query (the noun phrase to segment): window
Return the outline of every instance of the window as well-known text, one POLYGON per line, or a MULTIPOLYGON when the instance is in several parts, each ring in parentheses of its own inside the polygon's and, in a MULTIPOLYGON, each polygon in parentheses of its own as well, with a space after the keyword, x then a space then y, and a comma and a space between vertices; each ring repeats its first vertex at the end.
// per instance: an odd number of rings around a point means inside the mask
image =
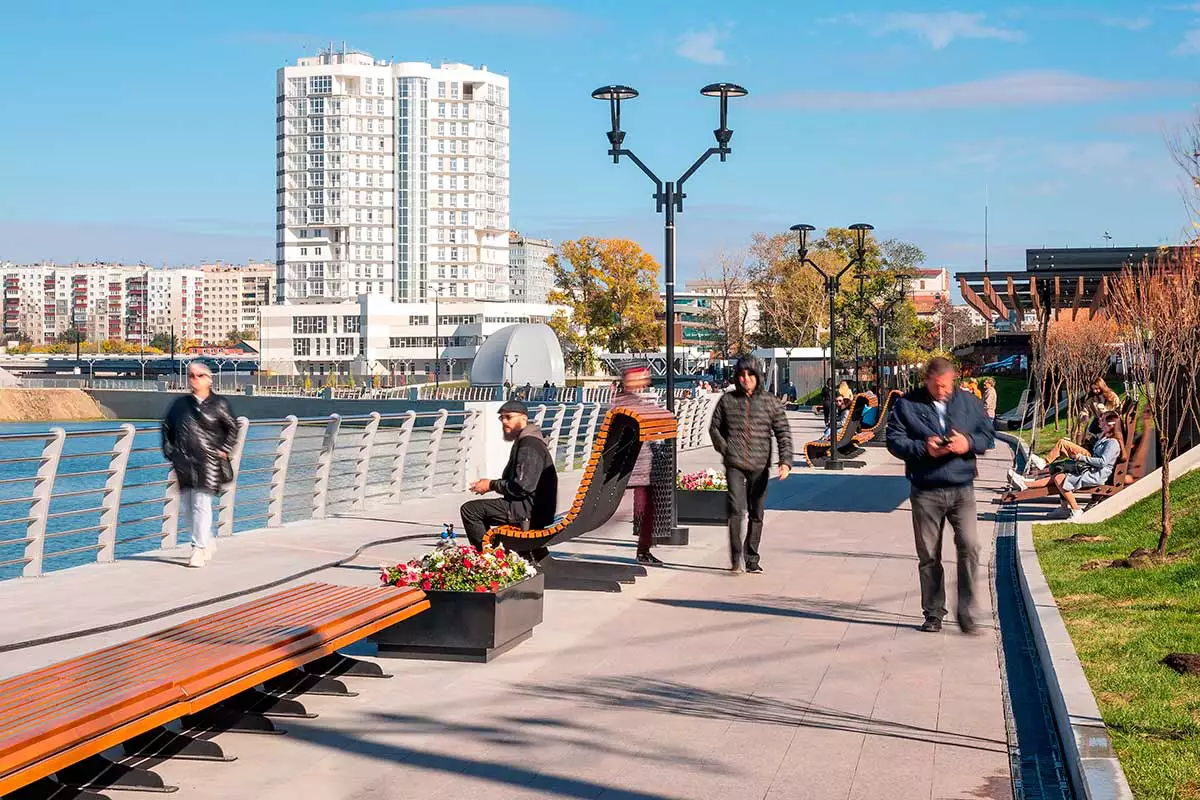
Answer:
POLYGON ((418 316, 414 315, 409 317, 409 326, 422 326, 429 325, 431 319, 427 316, 418 316))
POLYGON ((447 117, 446 110, 446 103, 440 101, 438 104, 437 116, 443 118, 447 117))
POLYGON ((327 318, 323 316, 299 316, 293 318, 293 334, 325 334, 327 331, 327 318))
POLYGON ((308 254, 308 248, 306 247, 301 247, 300 250, 300 255, 303 256, 307 256, 308 254))
POLYGON ((349 337, 339 337, 337 340, 337 355, 342 356, 351 356, 356 354, 355 338, 349 337))
POLYGON ((315 94, 330 94, 332 90, 332 76, 324 75, 326 76, 312 76, 310 84, 310 93, 315 94))
POLYGON ((293 339, 293 352, 294 356, 311 356, 311 339, 293 339))

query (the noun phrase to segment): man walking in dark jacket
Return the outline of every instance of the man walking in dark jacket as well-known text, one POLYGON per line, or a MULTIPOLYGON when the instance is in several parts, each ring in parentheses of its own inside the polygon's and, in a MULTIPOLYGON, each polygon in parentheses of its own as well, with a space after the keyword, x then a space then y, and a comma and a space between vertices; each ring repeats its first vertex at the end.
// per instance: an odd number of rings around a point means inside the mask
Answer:
POLYGON ((746 572, 761 573, 759 549, 762 532, 765 500, 770 473, 773 438, 776 444, 779 480, 785 479, 790 472, 793 456, 790 428, 782 404, 765 390, 761 371, 755 359, 747 356, 738 360, 734 370, 735 389, 721 397, 714 410, 710 427, 710 436, 717 451, 723 458, 728 484, 730 554, 732 571, 740 572, 743 555, 746 572))
POLYGON ((924 618, 921 631, 938 632, 946 614, 944 576, 941 558, 944 524, 948 521, 953 529, 957 556, 957 618, 963 633, 975 633, 974 591, 979 551, 976 529, 976 505, 974 483, 977 473, 976 456, 984 453, 994 444, 993 430, 981 402, 973 394, 955 390, 956 369, 947 358, 932 358, 925 370, 924 385, 898 400, 889 418, 886 433, 887 448, 892 455, 903 460, 911 487, 910 495, 924 618))
MULTIPOLYGON (((539 429, 529 424, 527 407, 520 400, 510 400, 501 406, 499 416, 505 439, 512 442, 509 459, 500 479, 479 479, 470 488, 475 494, 498 493, 500 498, 475 500, 464 503, 460 510, 464 530, 470 543, 478 549, 482 549, 484 536, 489 529, 501 525, 515 525, 527 530, 544 528, 552 524, 556 512, 557 492, 557 476, 553 459, 539 429)), ((547 548, 538 548, 528 553, 536 562, 548 555, 547 548)))

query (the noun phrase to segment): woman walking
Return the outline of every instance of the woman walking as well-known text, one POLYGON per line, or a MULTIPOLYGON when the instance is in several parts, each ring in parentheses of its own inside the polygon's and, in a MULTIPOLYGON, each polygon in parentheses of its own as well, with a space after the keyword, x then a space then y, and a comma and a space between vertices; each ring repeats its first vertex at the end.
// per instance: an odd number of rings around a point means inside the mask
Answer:
MULTIPOLYGON (((633 528, 638 540, 636 556, 638 563, 656 565, 663 563, 651 553, 655 519, 655 508, 652 475, 655 442, 644 442, 640 448, 638 457, 626 487, 634 490, 634 507, 633 528)), ((613 401, 613 405, 635 408, 640 405, 656 405, 643 394, 650 387, 651 381, 650 369, 645 366, 639 365, 626 368, 622 373, 619 392, 613 401)))
POLYGON ((212 372, 206 365, 200 362, 193 362, 187 367, 191 393, 177 399, 171 406, 162 422, 161 441, 163 454, 173 466, 180 490, 181 517, 190 520, 192 551, 188 567, 201 568, 214 556, 215 540, 212 534, 212 498, 234 478, 230 455, 237 443, 238 428, 228 401, 212 392, 212 372))

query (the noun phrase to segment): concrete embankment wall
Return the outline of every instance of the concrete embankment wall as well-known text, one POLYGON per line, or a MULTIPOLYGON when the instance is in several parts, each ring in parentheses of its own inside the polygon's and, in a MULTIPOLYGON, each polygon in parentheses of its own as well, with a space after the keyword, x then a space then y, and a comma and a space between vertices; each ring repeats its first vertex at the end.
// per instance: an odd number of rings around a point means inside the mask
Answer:
POLYGON ((85 392, 79 389, 46 389, 0 388, 0 422, 37 422, 84 421, 104 419, 107 415, 97 402, 85 392))
MULTIPOLYGON (((322 417, 335 413, 345 416, 362 416, 374 411, 384 414, 399 414, 412 410, 418 413, 433 412, 444 408, 451 411, 461 410, 465 404, 454 401, 360 400, 335 400, 257 395, 226 394, 235 415, 255 419, 277 419, 292 415, 299 417, 322 417)), ((103 415, 115 419, 140 420, 160 420, 170 405, 180 394, 175 392, 114 390, 87 390, 87 394, 103 409, 103 415)))

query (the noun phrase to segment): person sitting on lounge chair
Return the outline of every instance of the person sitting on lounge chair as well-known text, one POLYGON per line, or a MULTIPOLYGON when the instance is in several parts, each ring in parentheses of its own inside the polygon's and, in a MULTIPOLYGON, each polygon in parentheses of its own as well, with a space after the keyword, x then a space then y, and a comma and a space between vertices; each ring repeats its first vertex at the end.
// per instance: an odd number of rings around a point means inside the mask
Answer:
POLYGON ((1102 486, 1109 480, 1118 461, 1127 457, 1124 442, 1124 428, 1119 413, 1108 411, 1101 418, 1101 436, 1095 441, 1089 454, 1075 456, 1071 460, 1051 462, 1049 477, 1028 480, 1014 470, 1009 470, 1008 475, 1011 484, 1020 491, 1037 488, 1050 487, 1062 497, 1063 505, 1053 518, 1076 520, 1082 513, 1073 493, 1080 489, 1102 486))
MULTIPOLYGON (((845 424, 852 400, 851 398, 839 393, 835 400, 835 406, 837 414, 837 421, 834 427, 840 432, 845 424)), ((823 433, 821 438, 825 440, 830 440, 830 429, 827 427, 823 433)))

